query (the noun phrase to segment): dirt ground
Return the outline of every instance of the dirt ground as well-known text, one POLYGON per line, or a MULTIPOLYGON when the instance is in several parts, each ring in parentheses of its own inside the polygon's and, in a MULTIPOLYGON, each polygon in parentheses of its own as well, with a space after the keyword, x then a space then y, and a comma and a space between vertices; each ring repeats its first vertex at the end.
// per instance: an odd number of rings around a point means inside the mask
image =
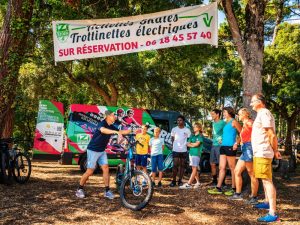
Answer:
MULTIPOLYGON (((70 166, 60 165, 55 162, 34 162, 32 175, 28 184, 23 185, 15 184, 8 186, 0 185, 0 224, 123 224, 219 224, 221 225, 226 224, 230 225, 237 224, 257 224, 256 220, 258 216, 265 214, 265 211, 261 211, 254 209, 244 201, 234 202, 230 201, 225 195, 219 196, 212 196, 208 194, 206 184, 210 181, 209 174, 202 174, 201 179, 204 185, 200 189, 194 190, 181 190, 168 187, 171 178, 166 177, 163 181, 163 188, 156 188, 151 202, 145 209, 139 212, 133 212, 122 207, 115 187, 113 174, 111 182, 112 189, 116 195, 115 200, 108 200, 103 197, 104 189, 101 174, 97 174, 90 178, 85 189, 88 195, 86 199, 78 199, 74 196, 81 174, 77 166, 70 166)), ((278 192, 278 211, 281 218, 282 224, 300 224, 300 171, 299 166, 297 172, 291 176, 291 180, 284 180, 280 178, 279 174, 276 174, 276 184, 278 192)))

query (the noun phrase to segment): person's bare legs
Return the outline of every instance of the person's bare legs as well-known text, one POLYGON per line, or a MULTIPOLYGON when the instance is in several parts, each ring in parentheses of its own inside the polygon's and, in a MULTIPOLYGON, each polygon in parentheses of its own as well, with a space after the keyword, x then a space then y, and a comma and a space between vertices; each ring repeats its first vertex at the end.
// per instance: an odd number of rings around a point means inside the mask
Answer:
POLYGON ((238 160, 238 161, 234 170, 235 177, 236 193, 241 193, 242 191, 242 174, 246 167, 245 161, 241 160, 238 160))
POLYGON ((190 178, 188 182, 189 185, 193 185, 192 184, 195 178, 197 181, 198 182, 199 182, 199 178, 197 177, 198 175, 197 167, 192 166, 194 167, 192 167, 192 172, 190 178))
POLYGON ((88 168, 84 174, 82 176, 80 182, 80 186, 84 186, 89 177, 94 173, 94 169, 92 169, 88 168))
POLYGON ((255 178, 253 168, 253 162, 245 162, 245 164, 246 168, 251 180, 251 195, 252 197, 256 197, 258 192, 259 183, 257 178, 255 178))
POLYGON ((173 170, 172 168, 173 176, 173 181, 176 182, 176 179, 180 163, 180 158, 176 157, 174 157, 173 160, 173 170))
POLYGON ((147 174, 147 167, 141 167, 141 169, 140 170, 147 174))
POLYGON ((101 166, 103 173, 103 178, 105 186, 105 187, 109 187, 110 182, 109 167, 107 164, 105 164, 101 166))
POLYGON ((162 180, 163 172, 161 171, 159 171, 159 180, 157 181, 161 182, 162 180))
POLYGON ((210 163, 211 168, 211 172, 212 176, 213 177, 217 176, 217 165, 214 163, 210 163))
POLYGON ((235 174, 234 172, 236 164, 236 157, 234 156, 226 156, 229 168, 230 168, 231 172, 232 184, 232 188, 233 188, 237 187, 235 185, 235 174))
POLYGON ((152 172, 151 176, 152 174, 152 181, 155 182, 156 174, 156 172, 152 172))
POLYGON ((262 179, 263 184, 265 192, 266 197, 267 196, 269 204, 270 207, 269 212, 271 215, 275 215, 276 211, 276 190, 271 179, 262 179))
POLYGON ((219 170, 219 177, 217 187, 220 188, 221 188, 223 181, 225 177, 226 171, 226 165, 227 161, 226 159, 226 155, 220 155, 219 170))

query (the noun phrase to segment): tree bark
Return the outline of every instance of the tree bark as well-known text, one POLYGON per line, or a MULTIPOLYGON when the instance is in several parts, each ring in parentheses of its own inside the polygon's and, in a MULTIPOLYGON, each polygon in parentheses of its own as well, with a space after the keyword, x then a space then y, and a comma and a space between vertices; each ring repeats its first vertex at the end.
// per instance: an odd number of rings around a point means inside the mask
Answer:
MULTIPOLYGON (((2 28, 0 35, 0 132, 1 138, 3 133, 4 127, 7 127, 7 129, 12 129, 13 126, 5 123, 10 121, 5 119, 9 117, 8 115, 11 109, 15 99, 18 74, 19 69, 22 63, 24 55, 26 51, 30 22, 32 17, 33 7, 34 0, 9 0, 7 4, 7 9, 2 28)), ((12 130, 10 131, 6 130, 5 133, 8 134, 12 132, 12 130)))
POLYGON ((227 18, 232 35, 234 44, 237 46, 237 50, 239 54, 243 68, 243 103, 244 107, 251 109, 250 106, 251 96, 257 93, 262 93, 262 78, 263 62, 264 40, 264 16, 266 5, 268 1, 256 0, 249 0, 246 6, 245 13, 246 27, 243 38, 235 15, 232 6, 232 0, 222 0, 222 4, 227 18))
POLYGON ((292 132, 296 127, 296 122, 298 115, 299 117, 300 109, 296 110, 291 114, 291 116, 286 118, 287 126, 286 136, 285 143, 285 154, 288 155, 292 155, 292 132))
POLYGON ((2 133, 1 135, 0 133, 1 137, 7 138, 8 137, 12 137, 13 133, 14 117, 14 109, 12 108, 10 108, 6 114, 4 120, 5 121, 2 133))

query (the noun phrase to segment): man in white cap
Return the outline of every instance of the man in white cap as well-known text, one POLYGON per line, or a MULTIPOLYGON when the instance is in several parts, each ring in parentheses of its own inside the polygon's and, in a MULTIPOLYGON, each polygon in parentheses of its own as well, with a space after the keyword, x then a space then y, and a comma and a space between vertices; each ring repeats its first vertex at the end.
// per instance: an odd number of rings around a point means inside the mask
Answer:
POLYGON ((109 185, 110 181, 109 169, 107 157, 105 150, 110 138, 114 134, 129 134, 131 130, 119 130, 112 124, 115 122, 116 118, 115 114, 111 110, 106 110, 104 114, 105 118, 104 120, 100 122, 87 148, 87 168, 86 172, 82 175, 79 186, 76 192, 76 196, 80 198, 85 198, 85 193, 83 187, 90 176, 94 173, 97 163, 101 166, 103 173, 103 178, 105 186, 105 190, 104 197, 111 199, 115 198, 110 189, 109 185))

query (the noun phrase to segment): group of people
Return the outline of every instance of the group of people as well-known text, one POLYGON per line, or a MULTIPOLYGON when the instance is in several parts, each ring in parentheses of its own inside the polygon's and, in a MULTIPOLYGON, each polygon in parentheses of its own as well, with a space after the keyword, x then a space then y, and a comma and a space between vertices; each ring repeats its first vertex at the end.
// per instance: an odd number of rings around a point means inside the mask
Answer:
MULTIPOLYGON (((254 121, 250 117, 250 112, 245 108, 240 109, 238 113, 239 120, 243 123, 243 127, 235 118, 234 108, 226 107, 221 111, 217 109, 212 110, 211 115, 213 122, 213 144, 211 150, 210 159, 212 174, 212 184, 214 188, 208 190, 208 193, 215 195, 224 194, 230 197, 231 200, 242 200, 242 173, 246 169, 251 179, 251 194, 249 203, 260 209, 269 209, 269 213, 257 220, 263 222, 269 222, 278 221, 279 217, 276 213, 276 190, 272 181, 272 161, 273 157, 280 158, 281 156, 277 148, 277 140, 275 132, 275 123, 274 118, 271 113, 266 107, 266 102, 263 94, 255 94, 251 100, 251 107, 258 113, 254 121), (257 199, 258 185, 258 178, 262 179, 265 195, 265 200, 259 204, 257 199), (231 172, 231 188, 224 190, 227 164, 231 172), (236 157, 237 149, 241 145, 242 154, 236 164, 236 157), (219 171, 217 175, 217 164, 219 167, 219 171), (224 120, 221 117, 222 111, 224 120)), ((172 179, 169 187, 174 187, 178 185, 180 189, 200 188, 198 168, 200 161, 203 148, 203 140, 202 127, 200 123, 193 124, 193 134, 185 125, 185 118, 180 115, 177 119, 177 126, 172 129, 171 134, 173 146, 172 151, 173 160, 172 179), (187 183, 183 183, 183 177, 187 155, 189 153, 189 160, 192 171, 191 175, 187 183)), ((76 197, 85 198, 85 193, 83 187, 88 179, 93 173, 97 163, 102 167, 105 190, 104 196, 110 199, 115 198, 109 187, 109 171, 105 149, 111 135, 116 134, 126 135, 130 133, 130 130, 120 130, 112 124, 118 119, 112 111, 107 110, 105 113, 105 118, 100 124, 87 148, 87 170, 83 175, 76 193, 76 197)), ((142 125, 142 132, 136 135, 136 147, 135 164, 138 169, 147 172, 147 158, 149 148, 151 156, 152 185, 162 187, 163 165, 163 159, 164 140, 160 138, 160 128, 156 126, 152 139, 147 133, 148 128, 147 125, 142 125), (158 184, 154 183, 158 172, 158 184)))
POLYGON ((234 110, 230 107, 224 107, 223 112, 224 121, 220 119, 221 111, 216 109, 211 112, 213 120, 213 146, 211 151, 210 160, 212 171, 212 183, 216 187, 208 190, 209 194, 217 195, 224 194, 230 197, 231 200, 243 200, 242 191, 242 173, 246 169, 251 179, 251 194, 248 203, 254 205, 254 208, 263 209, 269 209, 269 213, 257 219, 260 222, 271 222, 278 221, 279 217, 276 213, 276 190, 272 180, 272 162, 273 158, 282 158, 278 149, 278 145, 275 130, 275 123, 274 118, 270 111, 266 108, 266 100, 262 94, 256 94, 252 96, 250 105, 257 114, 254 122, 250 117, 250 112, 245 108, 240 109, 238 113, 239 120, 243 123, 243 127, 235 119, 234 110), (232 187, 228 190, 223 189, 226 171, 226 163, 231 171, 231 183, 232 187), (262 179, 265 197, 264 201, 259 203, 257 197, 259 183, 257 179, 262 179), (242 153, 236 164, 236 155, 238 147, 241 144, 242 153), (217 176, 217 163, 219 166, 219 176, 217 176))

